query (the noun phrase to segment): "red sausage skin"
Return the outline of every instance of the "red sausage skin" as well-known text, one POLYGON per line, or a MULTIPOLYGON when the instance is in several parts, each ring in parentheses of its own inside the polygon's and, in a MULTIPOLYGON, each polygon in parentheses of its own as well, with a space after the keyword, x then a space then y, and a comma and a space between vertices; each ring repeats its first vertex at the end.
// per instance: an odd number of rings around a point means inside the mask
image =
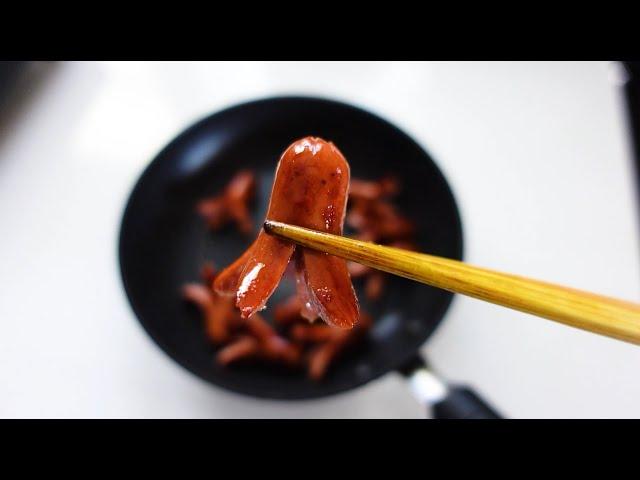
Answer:
MULTIPOLYGON (((350 171, 348 163, 340 151, 331 143, 316 137, 307 137, 295 142, 286 149, 278 164, 267 215, 269 219, 339 235, 342 233, 348 195, 350 171)), ((306 318, 319 316, 330 325, 342 328, 351 328, 357 323, 359 316, 359 306, 348 272, 346 262, 340 258, 298 247, 299 251, 295 256, 298 284, 297 288, 306 318)), ((236 304, 245 319, 262 309, 278 284, 296 247, 292 244, 271 236, 261 231, 257 239, 241 257, 219 275, 214 283, 214 287, 219 294, 236 294, 236 304)))

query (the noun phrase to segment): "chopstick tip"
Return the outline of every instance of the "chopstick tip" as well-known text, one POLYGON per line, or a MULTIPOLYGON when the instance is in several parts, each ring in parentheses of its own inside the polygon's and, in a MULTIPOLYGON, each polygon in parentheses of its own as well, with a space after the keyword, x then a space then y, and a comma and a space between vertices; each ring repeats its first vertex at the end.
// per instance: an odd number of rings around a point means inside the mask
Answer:
POLYGON ((264 221, 263 226, 265 233, 282 238, 292 240, 291 236, 292 230, 299 227, 292 226, 282 222, 267 219, 264 221))
POLYGON ((278 223, 267 219, 263 224, 263 227, 266 233, 273 233, 273 232, 275 228, 275 224, 278 223))

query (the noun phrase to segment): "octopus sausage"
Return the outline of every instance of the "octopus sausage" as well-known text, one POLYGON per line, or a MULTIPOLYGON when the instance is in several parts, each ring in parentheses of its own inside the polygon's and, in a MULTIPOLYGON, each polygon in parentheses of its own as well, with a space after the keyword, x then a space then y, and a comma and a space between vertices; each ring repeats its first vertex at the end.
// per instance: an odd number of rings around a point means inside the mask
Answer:
MULTIPOLYGON (((290 261, 293 257, 296 265, 297 291, 301 305, 301 315, 310 320, 320 317, 329 325, 349 330, 357 323, 359 316, 358 302, 345 261, 337 257, 307 249, 269 235, 262 230, 256 240, 242 256, 218 275, 214 282, 214 288, 220 295, 236 295, 236 304, 243 318, 248 318, 265 307, 267 301, 278 285, 290 261)), ((342 234, 349 189, 350 171, 347 161, 335 145, 316 137, 306 137, 291 144, 282 155, 277 167, 267 215, 268 219, 287 223, 338 235, 342 234)))

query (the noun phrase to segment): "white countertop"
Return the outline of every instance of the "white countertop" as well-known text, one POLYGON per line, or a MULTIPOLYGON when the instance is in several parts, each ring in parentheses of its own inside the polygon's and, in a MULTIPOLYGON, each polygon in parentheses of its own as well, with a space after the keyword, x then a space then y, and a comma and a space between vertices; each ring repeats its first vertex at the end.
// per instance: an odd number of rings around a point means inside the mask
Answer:
MULTIPOLYGON (((390 120, 416 138, 432 155, 450 181, 462 210, 466 261, 640 302, 640 239, 631 154, 622 96, 610 63, 138 63, 67 63, 45 66, 42 81, 25 86, 31 93, 0 118, 0 417, 422 417, 423 413, 398 375, 392 374, 350 393, 323 400, 293 403, 251 399, 211 387, 182 369, 155 346, 134 317, 123 292, 117 261, 117 235, 124 204, 140 172, 160 149, 189 124, 214 111, 241 101, 278 94, 305 94, 325 96, 362 106, 390 120)), ((640 348, 467 298, 457 297, 444 322, 424 348, 435 368, 451 380, 472 384, 509 417, 640 417, 640 348)))

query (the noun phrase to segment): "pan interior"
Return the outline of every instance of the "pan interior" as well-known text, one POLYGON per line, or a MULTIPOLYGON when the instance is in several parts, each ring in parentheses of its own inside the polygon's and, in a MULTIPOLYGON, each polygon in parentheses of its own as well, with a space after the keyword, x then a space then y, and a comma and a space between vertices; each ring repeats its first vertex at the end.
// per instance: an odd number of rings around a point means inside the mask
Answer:
MULTIPOLYGON (((308 98, 276 98, 242 104, 205 118, 187 130, 166 147, 147 168, 135 187, 125 211, 120 234, 120 266, 125 289, 134 311, 145 329, 167 354, 196 375, 214 384, 247 395, 285 399, 315 398, 353 388, 396 368, 422 344, 437 326, 450 302, 452 294, 403 279, 389 277, 386 292, 381 302, 367 302, 359 283, 355 282, 362 309, 373 314, 375 325, 368 340, 342 358, 321 383, 314 383, 300 373, 267 366, 252 365, 221 368, 214 363, 214 349, 206 340, 198 310, 180 300, 179 289, 183 283, 197 280, 201 265, 208 260, 220 267, 227 265, 243 252, 254 237, 244 237, 231 228, 211 234, 193 208, 198 199, 218 192, 239 168, 252 168, 258 173, 258 189, 253 215, 256 232, 264 219, 276 164, 284 148, 300 137, 314 135, 334 142, 350 162, 352 177, 375 179, 391 172, 403 183, 403 190, 397 200, 399 207, 418 224, 418 240, 421 251, 451 258, 461 258, 462 238, 457 207, 447 183, 427 153, 406 135, 387 122, 365 111, 337 102, 308 98)), ((269 301, 270 307, 291 292, 291 286, 284 282, 269 301)), ((263 312, 269 318, 269 308, 263 312)))

